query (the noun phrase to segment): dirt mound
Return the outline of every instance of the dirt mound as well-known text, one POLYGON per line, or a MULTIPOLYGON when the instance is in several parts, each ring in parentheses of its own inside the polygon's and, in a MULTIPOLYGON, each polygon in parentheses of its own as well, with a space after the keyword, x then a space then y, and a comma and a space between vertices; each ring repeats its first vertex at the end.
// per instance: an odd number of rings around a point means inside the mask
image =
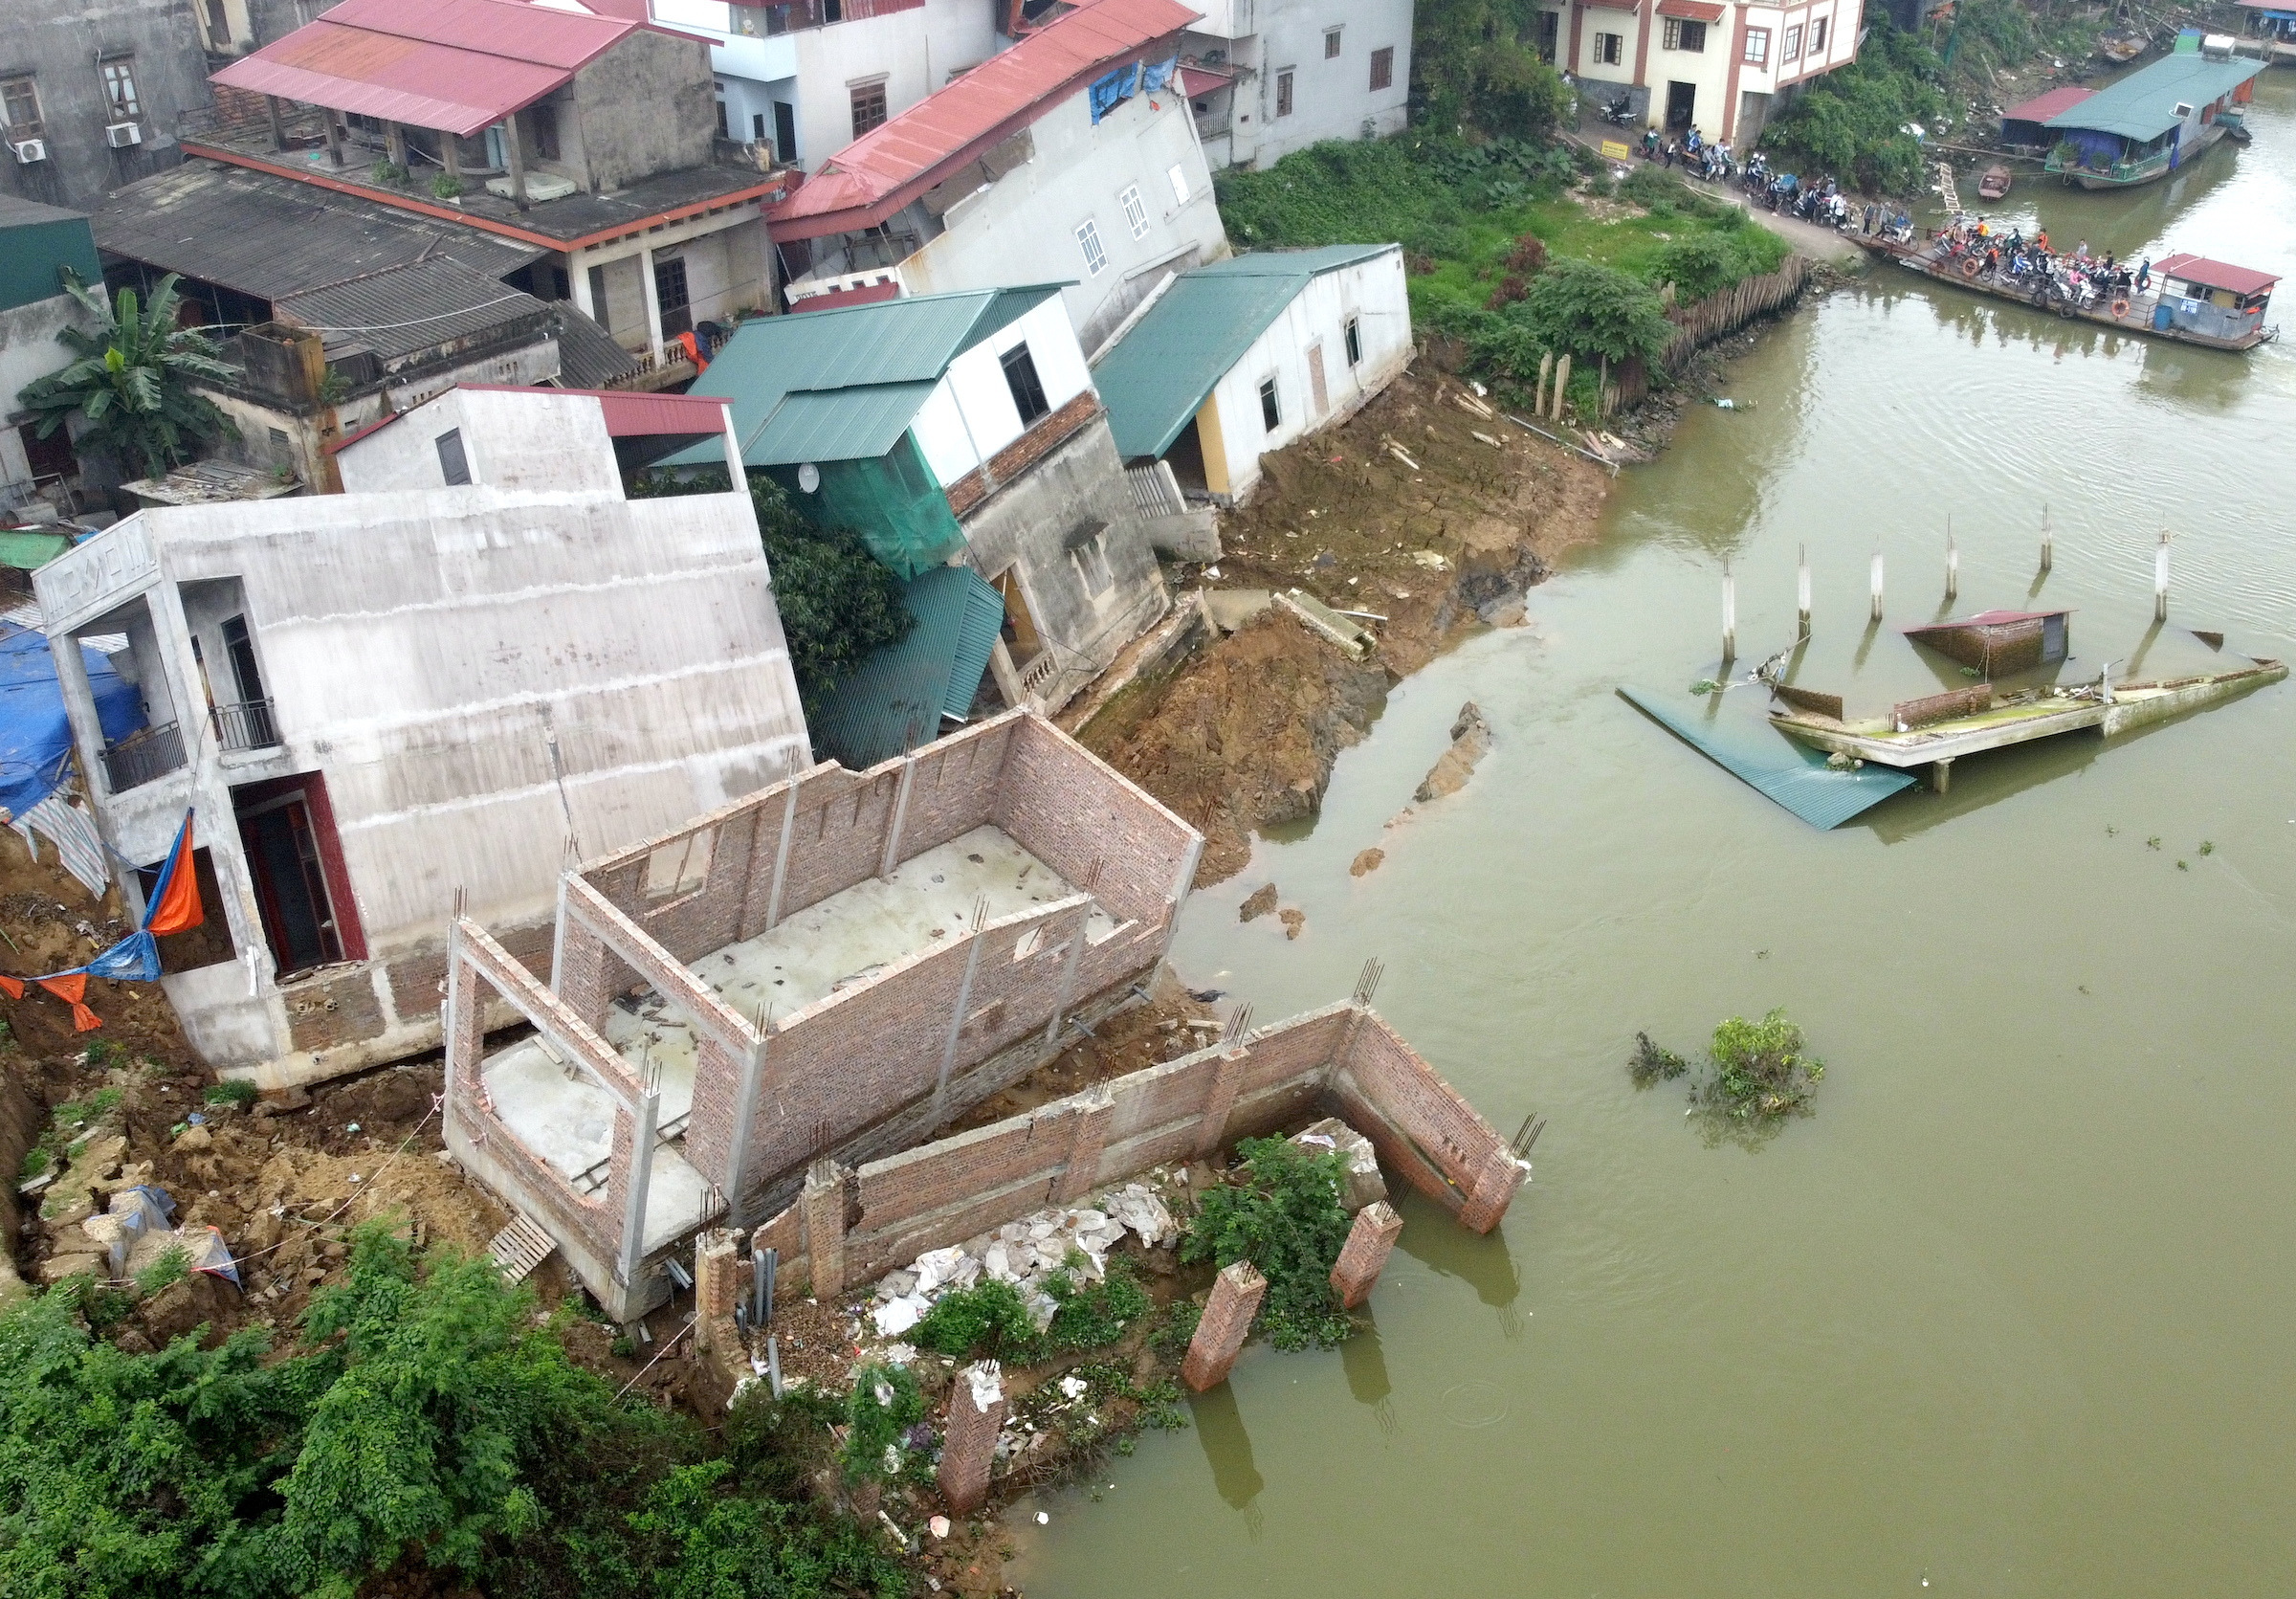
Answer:
POLYGON ((1253 832, 1312 816, 1319 807, 1336 754, 1369 729, 1390 683, 1415 671, 1472 627, 1520 622, 1524 590, 1543 578, 1554 553, 1591 533, 1609 480, 1604 472, 1504 421, 1445 373, 1412 371, 1344 425, 1262 458, 1267 483, 1251 505, 1223 518, 1219 587, 1308 591, 1336 609, 1372 614, 1380 648, 1370 662, 1354 661, 1280 611, 1265 613, 1159 681, 1120 695, 1079 734, 1085 744, 1207 833, 1198 884, 1217 883, 1246 865, 1253 832))

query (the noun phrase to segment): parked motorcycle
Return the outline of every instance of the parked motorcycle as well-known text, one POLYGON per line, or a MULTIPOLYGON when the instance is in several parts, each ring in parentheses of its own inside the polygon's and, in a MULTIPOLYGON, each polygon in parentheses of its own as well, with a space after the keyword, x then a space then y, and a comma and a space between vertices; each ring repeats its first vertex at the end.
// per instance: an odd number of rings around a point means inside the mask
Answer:
POLYGON ((1599 114, 1601 121, 1612 125, 1624 126, 1631 124, 1635 119, 1632 112, 1630 97, 1622 96, 1600 106, 1599 114))

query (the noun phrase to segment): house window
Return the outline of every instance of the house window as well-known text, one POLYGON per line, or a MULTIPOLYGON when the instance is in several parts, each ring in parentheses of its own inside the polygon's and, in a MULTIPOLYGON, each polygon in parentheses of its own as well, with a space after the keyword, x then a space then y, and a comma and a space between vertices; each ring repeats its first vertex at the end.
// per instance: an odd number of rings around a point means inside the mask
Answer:
POLYGON ((1075 229, 1075 234, 1086 262, 1088 276, 1097 276, 1107 266, 1107 259, 1093 221, 1089 219, 1075 229))
POLYGON ((682 259, 657 259, 654 265, 657 305, 659 309, 663 337, 667 339, 691 331, 693 327, 686 265, 682 259))
POLYGON ((1292 114, 1294 103, 1293 92, 1294 73, 1291 68, 1276 73, 1276 90, 1275 116, 1279 118, 1292 114))
POLYGON ((1690 53, 1704 53, 1706 40, 1706 25, 1703 21, 1669 18, 1664 19, 1663 49, 1690 53))
POLYGON ((610 331, 605 269, 599 265, 587 268, 587 281, 591 304, 589 313, 601 329, 610 331))
POLYGON ((1382 47, 1371 52, 1369 86, 1372 91, 1380 91, 1392 87, 1394 71, 1394 47, 1382 47))
POLYGON ((1050 409, 1031 355, 1025 342, 1000 356, 1000 363, 1022 423, 1026 427, 1048 414, 1050 409))
POLYGON ((227 618, 220 630, 239 703, 254 704, 267 698, 246 618, 241 614, 227 618))
POLYGON ((141 108, 132 74, 132 58, 121 58, 102 62, 100 70, 110 115, 113 121, 125 121, 141 116, 141 108))
POLYGON ((30 76, 0 80, 0 110, 11 132, 25 137, 37 136, 41 125, 40 107, 34 80, 30 76))
POLYGON ((1096 599, 1109 592, 1114 584, 1113 572, 1106 551, 1107 523, 1093 522, 1071 534, 1068 542, 1071 556, 1077 567, 1088 596, 1096 599))
POLYGON ((1279 428, 1282 418, 1276 379, 1271 376, 1262 382, 1258 390, 1265 432, 1271 433, 1279 428))
POLYGON ((1352 316, 1346 319, 1344 325, 1344 343, 1347 364, 1352 367, 1360 364, 1362 357, 1359 318, 1352 316))
POLYGON ((1817 56, 1824 50, 1828 27, 1828 18, 1818 18, 1809 23, 1808 53, 1812 56, 1817 56))
POLYGON ((1766 28, 1749 28, 1746 33, 1743 58, 1746 63, 1759 66, 1767 64, 1770 42, 1770 31, 1766 28))
POLYGON ((206 0, 206 14, 210 42, 217 47, 230 44, 232 37, 224 0, 206 0))
POLYGON ((885 84, 881 80, 875 83, 855 87, 850 90, 851 122, 852 135, 858 138, 885 122, 887 119, 887 101, 885 84))
POLYGON ((1801 54, 1802 29, 1799 25, 1788 26, 1784 31, 1781 54, 1781 61, 1792 61, 1799 57, 1801 54))
POLYGON ((1168 178, 1175 195, 1176 203, 1185 205, 1189 198, 1189 187, 1182 167, 1179 164, 1173 164, 1168 170, 1168 178))
POLYGON ((1593 56, 1593 65, 1622 65, 1623 54, 1623 39, 1622 34, 1607 33, 1597 33, 1594 37, 1593 56))
POLYGON ((1145 210, 1142 195, 1137 184, 1126 188, 1119 196, 1128 227, 1135 240, 1145 237, 1149 228, 1149 219, 1145 210))
POLYGON ((538 159, 552 161, 561 159, 557 107, 549 104, 539 104, 529 108, 524 114, 526 127, 531 136, 531 148, 538 159))
POLYGON ((718 132, 719 138, 731 141, 732 136, 727 104, 723 99, 718 99, 716 102, 718 132))
POLYGON ((1324 30, 1324 58, 1329 59, 1339 57, 1342 52, 1341 42, 1343 28, 1335 27, 1324 30))
POLYGON ((438 435, 434 441, 445 483, 451 486, 471 484, 472 479, 464 445, 457 428, 438 435))

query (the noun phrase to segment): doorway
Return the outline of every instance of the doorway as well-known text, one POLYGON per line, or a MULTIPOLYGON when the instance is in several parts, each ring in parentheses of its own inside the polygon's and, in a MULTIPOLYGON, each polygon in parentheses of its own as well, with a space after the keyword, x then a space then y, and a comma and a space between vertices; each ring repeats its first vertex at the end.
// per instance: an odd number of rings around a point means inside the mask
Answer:
POLYGON ((1692 83, 1670 80, 1667 87, 1666 125, 1668 132, 1681 132, 1693 125, 1696 86, 1692 83))
POLYGON ((798 160, 795 108, 790 102, 776 100, 773 107, 775 144, 779 160, 785 164, 793 164, 798 160))
POLYGON ((313 773, 250 785, 233 790, 233 810, 265 935, 279 981, 317 967, 364 958, 364 937, 359 930, 322 776, 313 773))

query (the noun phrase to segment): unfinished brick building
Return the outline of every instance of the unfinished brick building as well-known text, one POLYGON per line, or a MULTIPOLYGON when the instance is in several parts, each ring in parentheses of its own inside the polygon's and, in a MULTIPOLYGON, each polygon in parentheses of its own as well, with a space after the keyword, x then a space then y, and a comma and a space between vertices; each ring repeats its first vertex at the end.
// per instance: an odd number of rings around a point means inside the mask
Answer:
POLYGON ((1113 1010, 1160 964, 1202 850, 1202 835, 1038 716, 1015 711, 860 773, 827 764, 563 876, 547 986, 467 919, 455 924, 446 1004, 449 1145, 459 1162, 547 1229, 611 1317, 627 1321, 664 1298, 658 1260, 718 1217, 744 1228, 789 1201, 815 1159, 861 1160, 906 1147, 1058 1053, 1065 1029, 1113 1010), (488 1055, 482 1037, 488 1009, 498 999, 534 1026, 533 1035, 488 1055))

